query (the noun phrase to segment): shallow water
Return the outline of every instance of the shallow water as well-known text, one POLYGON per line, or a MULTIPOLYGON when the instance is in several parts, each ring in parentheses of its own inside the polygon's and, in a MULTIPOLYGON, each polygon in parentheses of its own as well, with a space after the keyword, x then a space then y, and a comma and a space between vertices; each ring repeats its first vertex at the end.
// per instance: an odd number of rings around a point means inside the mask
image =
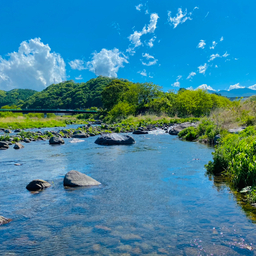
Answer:
POLYGON ((212 158, 211 153, 213 149, 201 144, 185 142, 167 134, 158 132, 146 135, 133 135, 137 143, 130 146, 100 146, 95 144, 96 137, 91 137, 79 143, 71 143, 72 139, 65 139, 65 144, 60 146, 50 146, 48 142, 42 141, 25 144, 25 148, 20 150, 9 149, 5 151, 0 151, 0 203, 1 207, 0 214, 14 221, 0 227, 0 255, 254 255, 256 239, 255 225, 237 202, 235 197, 224 183, 217 183, 205 176, 204 165, 212 158), (63 177, 69 170, 76 170, 84 173, 103 183, 100 187, 71 189, 63 189, 63 177), (32 179, 45 179, 53 185, 41 193, 32 194, 26 190, 26 186, 32 179), (14 164, 21 163, 20 167, 14 164))

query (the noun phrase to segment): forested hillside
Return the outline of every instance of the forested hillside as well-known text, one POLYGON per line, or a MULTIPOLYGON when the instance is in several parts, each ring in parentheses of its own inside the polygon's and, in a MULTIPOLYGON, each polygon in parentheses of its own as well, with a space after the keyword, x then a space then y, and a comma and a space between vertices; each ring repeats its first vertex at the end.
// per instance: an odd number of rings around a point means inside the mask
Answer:
POLYGON ((23 105, 25 100, 26 100, 31 96, 36 93, 36 91, 28 89, 14 89, 10 91, 6 91, 0 90, 0 108, 6 105, 23 105))
POLYGON ((63 82, 58 84, 54 84, 49 86, 41 92, 38 92, 28 99, 22 107, 22 108, 35 109, 78 109, 89 108, 93 106, 98 107, 98 108, 102 107, 102 99, 101 94, 103 90, 113 79, 106 77, 101 77, 101 76, 84 83, 76 83, 72 80, 63 82))

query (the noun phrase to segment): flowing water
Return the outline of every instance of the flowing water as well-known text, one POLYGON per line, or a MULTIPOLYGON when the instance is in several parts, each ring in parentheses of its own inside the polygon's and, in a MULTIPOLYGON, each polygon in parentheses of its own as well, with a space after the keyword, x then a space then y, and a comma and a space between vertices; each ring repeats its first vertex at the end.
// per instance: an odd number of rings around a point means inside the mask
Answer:
POLYGON ((212 157, 211 153, 213 149, 201 144, 180 141, 177 137, 158 132, 146 135, 133 135, 137 143, 130 146, 100 146, 95 144, 96 137, 88 138, 79 143, 65 138, 65 144, 60 146, 49 145, 47 140, 25 144, 25 148, 20 150, 9 149, 5 151, 0 151, 0 214, 13 220, 8 224, 0 226, 0 255, 176 255, 256 255, 256 228, 252 218, 244 211, 231 191, 224 183, 211 180, 206 176, 204 166, 212 157), (69 170, 77 170, 90 176, 102 183, 99 187, 68 189, 63 188, 63 178, 69 170), (34 179, 45 179, 53 185, 41 193, 33 194, 26 190, 26 185, 34 179))

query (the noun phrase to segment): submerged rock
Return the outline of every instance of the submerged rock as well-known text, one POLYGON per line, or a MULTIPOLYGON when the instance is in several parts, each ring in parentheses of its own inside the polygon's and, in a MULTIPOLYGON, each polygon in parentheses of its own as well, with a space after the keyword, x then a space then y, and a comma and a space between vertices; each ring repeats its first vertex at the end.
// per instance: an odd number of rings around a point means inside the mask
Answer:
POLYGON ((49 141, 49 144, 64 144, 65 143, 63 139, 58 137, 51 137, 49 141))
POLYGON ((104 134, 97 138, 95 142, 96 144, 103 145, 127 145, 134 144, 135 142, 135 141, 131 136, 127 135, 122 135, 114 133, 110 133, 112 134, 104 134))
POLYGON ((64 186, 74 187, 87 186, 96 186, 101 184, 101 183, 90 177, 80 172, 73 170, 72 170, 65 175, 64 180, 63 182, 64 186))
POLYGON ((27 190, 32 191, 38 191, 42 190, 51 186, 51 184, 46 181, 38 179, 36 180, 34 180, 29 183, 26 187, 27 190))
POLYGON ((18 143, 15 143, 14 148, 15 149, 20 149, 25 147, 20 143, 16 142, 18 143))
POLYGON ((9 219, 2 216, 0 216, 0 225, 6 224, 12 221, 12 219, 9 219))
POLYGON ((0 141, 0 150, 5 150, 9 148, 8 142, 2 141, 0 141))

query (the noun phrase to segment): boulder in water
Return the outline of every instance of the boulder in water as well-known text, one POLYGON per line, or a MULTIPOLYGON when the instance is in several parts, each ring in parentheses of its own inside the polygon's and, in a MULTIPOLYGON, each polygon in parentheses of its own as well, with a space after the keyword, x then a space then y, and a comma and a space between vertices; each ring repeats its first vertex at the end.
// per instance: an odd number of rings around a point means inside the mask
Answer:
POLYGON ((96 186, 101 184, 101 183, 90 177, 80 172, 73 170, 72 170, 65 175, 64 180, 63 182, 64 186, 74 187, 91 186, 96 186))
POLYGON ((185 122, 186 123, 176 124, 170 127, 169 132, 170 135, 179 135, 177 134, 186 128, 191 127, 197 127, 197 125, 195 123, 185 122))
POLYGON ((14 148, 15 149, 20 149, 25 147, 20 143, 16 142, 18 143, 15 143, 14 148))
POLYGON ((12 221, 11 219, 6 218, 2 216, 0 216, 0 225, 6 224, 12 221))
POLYGON ((34 180, 29 183, 26 187, 27 190, 32 191, 40 191, 51 186, 51 184, 46 181, 38 179, 36 180, 34 180))
POLYGON ((103 145, 127 145, 134 144, 135 142, 135 141, 131 136, 127 135, 122 135, 114 133, 110 133, 112 134, 104 134, 97 138, 95 142, 96 144, 103 145))
POLYGON ((58 137, 51 137, 49 141, 49 144, 64 144, 65 143, 63 139, 58 137))
POLYGON ((0 150, 5 150, 9 148, 8 142, 2 141, 0 141, 0 150))

